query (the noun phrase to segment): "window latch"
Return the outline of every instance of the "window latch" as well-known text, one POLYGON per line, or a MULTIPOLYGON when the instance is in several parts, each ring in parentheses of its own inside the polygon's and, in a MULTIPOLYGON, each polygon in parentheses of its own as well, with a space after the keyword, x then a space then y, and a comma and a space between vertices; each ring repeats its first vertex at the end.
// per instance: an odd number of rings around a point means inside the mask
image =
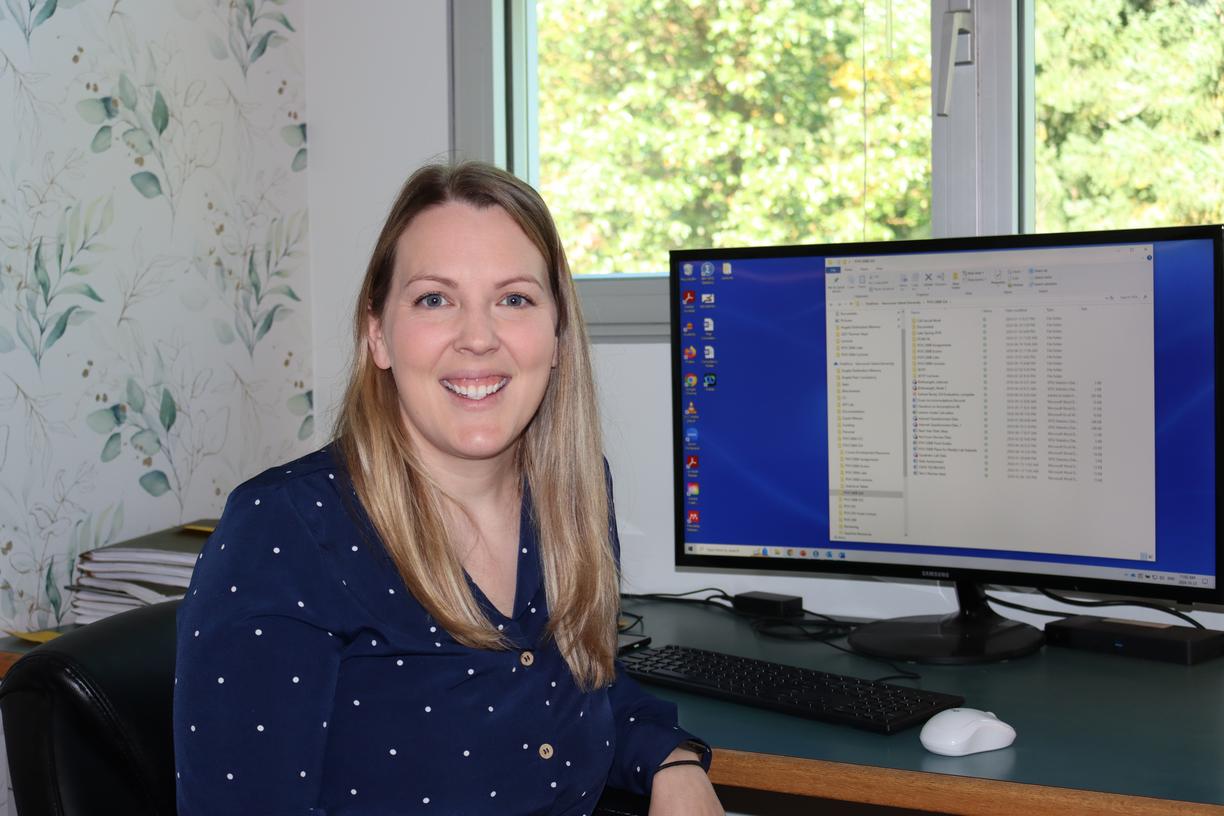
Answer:
POLYGON ((944 14, 942 20, 942 31, 937 59, 938 76, 936 85, 937 95, 935 102, 935 112, 937 116, 946 117, 950 114, 955 66, 973 64, 973 17, 970 0, 949 0, 948 9, 944 14))

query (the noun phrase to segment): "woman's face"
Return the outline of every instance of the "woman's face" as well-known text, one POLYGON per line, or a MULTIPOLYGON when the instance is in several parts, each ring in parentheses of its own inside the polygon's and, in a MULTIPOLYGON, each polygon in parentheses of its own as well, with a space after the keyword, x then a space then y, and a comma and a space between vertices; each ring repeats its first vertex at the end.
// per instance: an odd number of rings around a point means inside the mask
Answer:
POLYGON ((510 454, 541 403, 557 354, 557 308, 548 285, 548 274, 543 256, 504 210, 493 205, 482 209, 452 201, 420 212, 398 239, 391 287, 382 314, 369 316, 368 341, 374 362, 394 375, 403 422, 426 463, 444 466, 457 460, 488 460, 510 454))

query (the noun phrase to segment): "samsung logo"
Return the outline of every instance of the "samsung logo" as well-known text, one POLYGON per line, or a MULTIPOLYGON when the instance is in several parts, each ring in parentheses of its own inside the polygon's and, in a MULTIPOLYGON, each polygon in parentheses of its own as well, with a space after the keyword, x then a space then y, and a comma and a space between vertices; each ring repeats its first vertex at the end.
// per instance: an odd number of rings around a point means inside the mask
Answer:
POLYGON ((938 578, 950 578, 950 573, 939 570, 925 570, 925 569, 920 572, 923 577, 938 578))

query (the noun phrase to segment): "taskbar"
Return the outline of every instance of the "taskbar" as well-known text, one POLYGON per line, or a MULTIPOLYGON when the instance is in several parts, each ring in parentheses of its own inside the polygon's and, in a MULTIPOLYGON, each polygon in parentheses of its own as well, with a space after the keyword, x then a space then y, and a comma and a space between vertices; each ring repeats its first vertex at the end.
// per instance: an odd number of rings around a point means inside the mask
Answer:
POLYGON ((814 561, 895 564, 923 567, 974 569, 985 571, 1011 571, 1169 586, 1214 589, 1216 585, 1215 576, 1154 570, 1150 567, 1106 567, 1095 565, 1054 564, 1015 559, 965 556, 923 555, 854 550, 835 547, 785 547, 692 542, 684 544, 687 555, 814 561))

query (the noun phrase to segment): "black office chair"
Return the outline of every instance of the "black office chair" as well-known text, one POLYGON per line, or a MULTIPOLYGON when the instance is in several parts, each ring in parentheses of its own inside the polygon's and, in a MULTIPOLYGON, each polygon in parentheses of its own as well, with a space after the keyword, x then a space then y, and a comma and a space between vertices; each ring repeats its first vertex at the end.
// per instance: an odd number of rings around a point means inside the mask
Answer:
POLYGON ((172 816, 176 813, 172 729, 171 725, 177 601, 125 612, 69 632, 31 651, 12 666, 0 687, 0 702, 15 805, 20 816, 113 816, 172 816))
MULTIPOLYGON (((35 649, 14 664, 0 686, 0 702, 15 805, 20 816, 176 816, 172 716, 177 600, 122 613, 67 633, 35 649)), ((596 808, 595 816, 640 816, 648 811, 648 800, 609 789, 596 808)))

